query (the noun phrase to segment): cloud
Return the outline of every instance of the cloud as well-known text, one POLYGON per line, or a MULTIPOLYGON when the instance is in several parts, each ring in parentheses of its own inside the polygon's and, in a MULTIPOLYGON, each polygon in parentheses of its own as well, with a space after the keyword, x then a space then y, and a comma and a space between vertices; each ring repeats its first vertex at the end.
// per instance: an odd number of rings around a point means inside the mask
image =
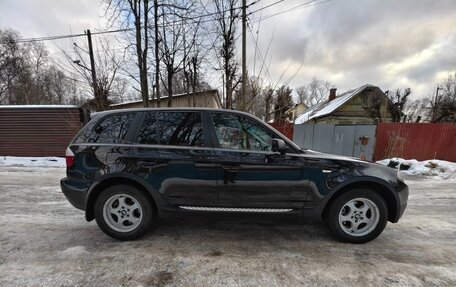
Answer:
MULTIPOLYGON (((298 62, 304 57, 304 66, 291 83, 296 86, 306 83, 314 76, 332 81, 341 89, 348 89, 360 84, 369 83, 378 85, 385 89, 404 88, 404 84, 414 87, 417 94, 425 92, 428 86, 434 86, 435 75, 441 71, 455 69, 455 46, 454 27, 456 27, 456 1, 338 1, 334 0, 324 4, 277 16, 283 19, 265 20, 261 36, 268 39, 268 32, 273 30, 276 35, 271 49, 273 58, 270 70, 276 79, 283 70, 282 62, 287 60, 298 62), (428 50, 432 50, 432 56, 428 59, 420 59, 419 55, 428 50), (407 66, 399 67, 407 61, 411 62, 407 66)), ((277 11, 284 10, 284 7, 276 7, 277 11)), ((294 71, 288 71, 287 76, 291 75, 294 71)), ((260 46, 268 44, 263 40, 260 46)), ((298 5, 296 0, 291 6, 298 5)))
MULTIPOLYGON (((303 0, 286 0, 249 16, 249 25, 253 31, 253 36, 258 37, 258 44, 262 57, 256 53, 252 35, 248 35, 248 59, 250 75, 259 71, 263 57, 266 65, 261 76, 275 84, 285 71, 280 83, 290 83, 294 88, 309 82, 313 76, 333 82, 340 92, 366 83, 378 85, 384 90, 409 87, 415 91, 414 96, 422 95, 433 89, 439 76, 456 71, 456 29, 456 1, 452 0, 429 1, 425 0, 380 1, 376 0, 333 0, 320 4, 323 0, 319 0, 306 7, 298 8, 261 21, 258 19, 284 11, 304 3, 303 0)), ((31 37, 74 33, 80 33, 89 28, 94 30, 105 26, 105 19, 100 18, 104 11, 100 1, 88 0, 52 0, 30 1, 3 0, 0 12, 0 27, 10 27, 18 31, 25 37, 31 37)), ((250 12, 278 1, 275 0, 262 0, 248 8, 250 12)), ((220 78, 213 69, 206 67, 212 75, 208 76, 218 82, 220 78)), ((63 41, 56 44, 67 43, 63 41)), ((240 44, 238 51, 240 57, 240 44)))
MULTIPOLYGON (((53 0, 27 1, 3 0, 0 12, 0 28, 11 28, 20 32, 23 38, 83 33, 87 29, 97 30, 103 23, 99 16, 102 15, 103 9, 97 1, 89 0, 67 0, 63 1, 53 0)), ((59 45, 69 40, 61 40, 53 42, 59 45)), ((47 42, 49 48, 53 49, 53 43, 47 42)))

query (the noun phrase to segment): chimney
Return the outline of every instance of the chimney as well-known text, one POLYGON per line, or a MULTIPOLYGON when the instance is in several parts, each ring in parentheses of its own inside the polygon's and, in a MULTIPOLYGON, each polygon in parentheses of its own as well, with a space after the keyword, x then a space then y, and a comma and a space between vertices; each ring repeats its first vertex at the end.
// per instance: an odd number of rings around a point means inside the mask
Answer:
POLYGON ((336 98, 336 93, 337 89, 335 88, 331 88, 330 90, 329 97, 328 101, 331 101, 336 98))

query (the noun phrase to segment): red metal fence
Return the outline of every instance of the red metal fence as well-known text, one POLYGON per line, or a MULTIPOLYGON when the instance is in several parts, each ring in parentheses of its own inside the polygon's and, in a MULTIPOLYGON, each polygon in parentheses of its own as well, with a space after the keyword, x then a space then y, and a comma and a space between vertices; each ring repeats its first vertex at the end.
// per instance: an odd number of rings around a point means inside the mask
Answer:
POLYGON ((291 140, 293 140, 293 132, 294 124, 292 123, 269 123, 270 127, 271 126, 280 132, 284 135, 291 140))
POLYGON ((409 159, 425 160, 432 159, 439 159, 456 162, 456 124, 410 123, 379 123, 377 127, 375 152, 374 157, 375 160, 380 160, 385 158, 398 157, 409 159))

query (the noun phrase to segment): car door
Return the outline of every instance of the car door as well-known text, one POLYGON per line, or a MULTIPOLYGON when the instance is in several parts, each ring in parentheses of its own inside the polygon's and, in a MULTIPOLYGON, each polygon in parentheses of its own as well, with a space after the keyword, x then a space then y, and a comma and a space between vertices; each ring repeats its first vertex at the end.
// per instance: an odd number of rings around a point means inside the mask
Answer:
POLYGON ((132 148, 131 157, 134 162, 139 174, 143 177, 159 192, 170 205, 186 207, 187 206, 217 206, 217 190, 215 160, 212 147, 208 138, 204 121, 201 112, 197 111, 152 111, 144 113, 142 123, 136 135, 136 143, 132 148))
POLYGON ((304 160, 290 146, 287 154, 276 153, 271 151, 272 138, 280 138, 275 132, 259 121, 249 116, 234 113, 218 112, 212 112, 211 117, 213 125, 212 136, 214 140, 214 151, 217 163, 218 202, 220 207, 259 208, 301 208, 306 199, 308 183, 304 160))

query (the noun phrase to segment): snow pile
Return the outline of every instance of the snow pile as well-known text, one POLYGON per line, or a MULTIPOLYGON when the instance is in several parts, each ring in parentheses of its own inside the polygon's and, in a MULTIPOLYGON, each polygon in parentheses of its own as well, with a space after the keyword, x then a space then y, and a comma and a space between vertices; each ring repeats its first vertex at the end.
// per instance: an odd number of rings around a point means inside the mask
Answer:
POLYGON ((376 162, 382 165, 389 165, 391 161, 392 163, 396 163, 395 167, 401 170, 404 174, 409 175, 427 176, 436 178, 449 179, 456 179, 456 163, 442 160, 438 160, 434 159, 432 160, 418 161, 415 159, 407 160, 400 158, 394 158, 390 159, 385 159, 376 162))
POLYGON ((56 157, 22 157, 4 156, 0 156, 0 166, 12 167, 13 166, 36 167, 64 167, 66 166, 64 158, 56 157))

